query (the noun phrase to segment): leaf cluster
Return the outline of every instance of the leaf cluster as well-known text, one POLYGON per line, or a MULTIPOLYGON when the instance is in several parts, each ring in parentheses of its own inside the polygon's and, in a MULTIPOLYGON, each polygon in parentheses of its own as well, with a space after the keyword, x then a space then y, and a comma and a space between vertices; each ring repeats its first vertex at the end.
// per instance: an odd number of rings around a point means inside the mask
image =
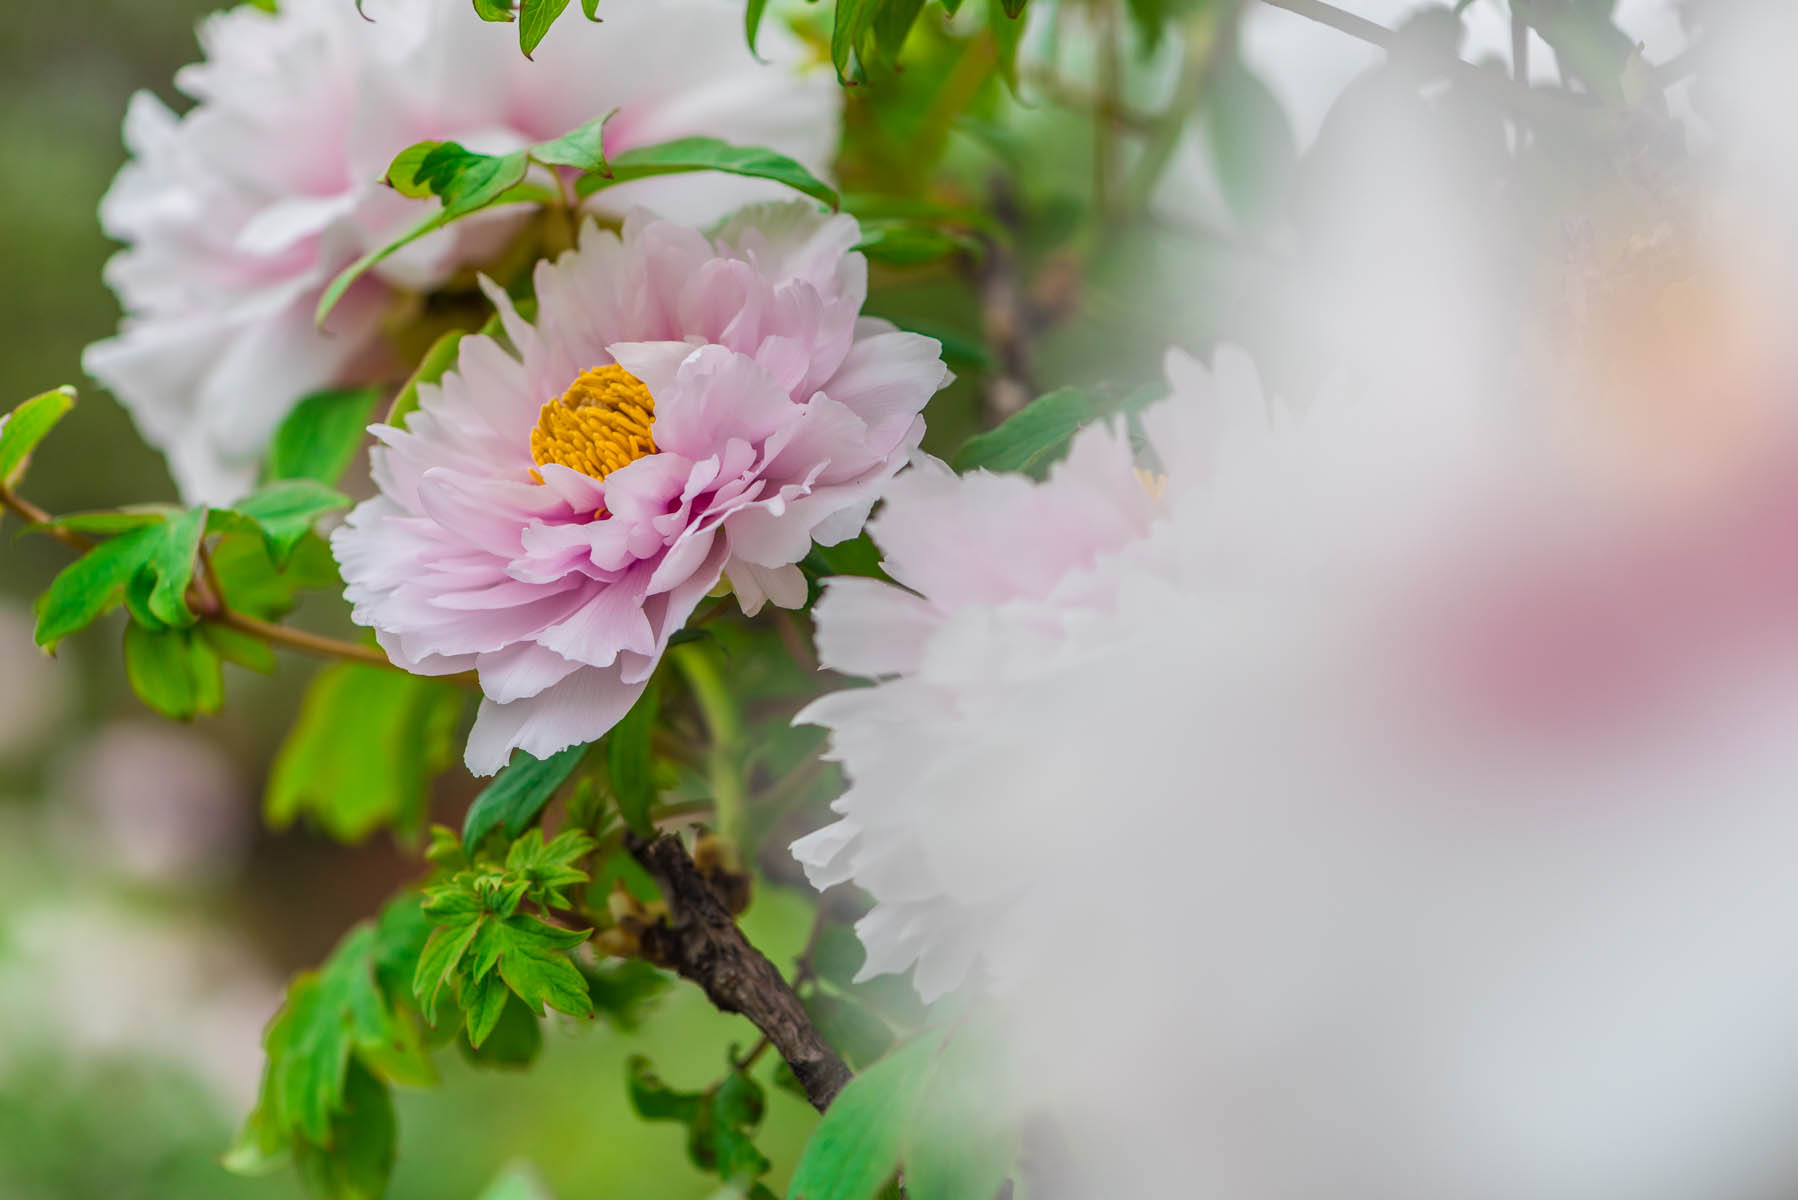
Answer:
POLYGON ((627 1086, 632 1108, 643 1120, 674 1122, 687 1128, 687 1150, 690 1160, 702 1170, 715 1174, 753 1200, 774 1200, 774 1194, 757 1179, 772 1166, 753 1141, 766 1109, 765 1092, 744 1067, 734 1065, 718 1083, 700 1093, 674 1090, 657 1075, 647 1057, 634 1054, 627 1064, 627 1086))
POLYGON ((465 1018, 468 1043, 478 1050, 498 1024, 511 995, 541 1017, 547 1006, 579 1018, 594 1015, 593 1003, 584 978, 568 954, 587 939, 591 931, 555 926, 520 909, 526 901, 545 911, 571 909, 567 888, 589 881, 589 874, 577 865, 596 848, 593 839, 580 830, 567 830, 545 843, 541 830, 533 828, 511 845, 503 864, 475 861, 425 892, 424 914, 437 924, 419 957, 413 980, 413 991, 427 1021, 436 1024, 440 997, 447 987, 465 1018))
POLYGON ((793 159, 764 148, 736 146, 714 137, 685 137, 608 154, 604 146, 604 129, 614 113, 597 117, 564 135, 501 155, 480 154, 452 141, 423 141, 400 152, 391 163, 385 181, 399 193, 413 198, 438 197, 442 206, 391 242, 370 251, 342 271, 323 292, 315 313, 320 324, 355 281, 396 251, 427 234, 484 209, 515 202, 558 205, 563 203, 561 171, 573 172, 575 194, 584 197, 620 183, 657 176, 702 171, 715 171, 778 182, 834 208, 840 203, 836 191, 793 159), (533 167, 547 173, 541 183, 529 180, 533 167))

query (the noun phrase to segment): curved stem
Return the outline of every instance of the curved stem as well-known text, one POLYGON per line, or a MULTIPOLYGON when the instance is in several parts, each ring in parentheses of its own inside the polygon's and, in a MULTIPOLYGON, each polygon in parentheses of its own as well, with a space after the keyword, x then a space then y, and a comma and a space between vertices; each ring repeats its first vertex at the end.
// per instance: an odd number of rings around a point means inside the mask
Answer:
POLYGON ((377 648, 324 636, 262 620, 227 608, 222 608, 207 617, 216 623, 256 637, 271 644, 315 656, 339 659, 404 671, 377 648))
POLYGON ((93 549, 96 544, 92 539, 72 531, 60 529, 50 525, 53 519, 51 514, 12 492, 4 486, 0 486, 0 507, 12 512, 29 525, 49 526, 46 531, 70 548, 81 554, 93 549))

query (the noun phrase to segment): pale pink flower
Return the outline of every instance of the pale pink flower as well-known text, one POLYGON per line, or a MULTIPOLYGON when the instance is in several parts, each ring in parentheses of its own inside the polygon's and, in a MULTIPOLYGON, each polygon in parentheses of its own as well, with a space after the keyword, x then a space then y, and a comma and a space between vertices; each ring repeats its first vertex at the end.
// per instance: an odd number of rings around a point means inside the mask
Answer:
POLYGON ((466 755, 472 771, 491 774, 519 747, 539 757, 600 736, 628 710, 695 604, 726 575, 745 610, 803 604, 808 588, 796 564, 815 542, 827 545, 858 533, 881 483, 902 465, 923 434, 922 406, 948 379, 936 342, 859 315, 867 284, 856 222, 797 203, 746 208, 713 238, 634 212, 620 236, 588 226, 577 250, 536 268, 537 319, 529 325, 494 291, 518 359, 484 336, 463 341, 458 369, 430 388, 404 430, 380 427, 372 465, 383 494, 357 508, 333 540, 358 620, 373 626, 394 661, 423 674, 478 670, 485 697, 466 755))
MULTIPOLYGON (((357 379, 383 363, 382 319, 405 294, 429 290, 494 253, 528 210, 499 209, 422 240, 388 259, 347 295, 321 336, 312 312, 326 284, 346 265, 422 219, 436 202, 406 199, 379 183, 395 153, 420 140, 457 140, 475 150, 498 153, 557 136, 616 108, 606 139, 613 150, 699 133, 772 148, 821 170, 835 149, 840 99, 829 69, 799 72, 804 47, 772 21, 761 31, 759 64, 744 45, 736 0, 686 0, 609 4, 599 25, 566 14, 529 61, 518 50, 516 25, 481 22, 465 5, 429 0, 365 0, 366 21, 350 0, 284 0, 275 16, 242 4, 200 26, 206 60, 182 69, 175 84, 197 103, 179 118, 147 91, 133 97, 124 127, 132 157, 101 205, 102 224, 128 247, 111 261, 106 274, 126 313, 119 335, 89 348, 85 368, 120 397, 147 439, 166 452, 181 492, 189 501, 230 502, 252 485, 263 447, 283 416, 308 391, 357 379)), ((643 204, 676 219, 701 222, 775 193, 775 185, 710 173, 645 180, 602 192, 592 204, 615 214, 643 204)))

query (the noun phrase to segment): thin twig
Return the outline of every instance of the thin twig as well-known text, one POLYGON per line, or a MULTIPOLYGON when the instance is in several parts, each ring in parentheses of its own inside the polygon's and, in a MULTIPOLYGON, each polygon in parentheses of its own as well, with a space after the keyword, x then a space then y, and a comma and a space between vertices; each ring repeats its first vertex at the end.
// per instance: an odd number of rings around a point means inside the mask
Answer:
POLYGON ((783 1056, 815 1108, 823 1112, 851 1078, 851 1071, 817 1029, 798 998, 774 965, 748 942, 713 887, 698 870, 678 836, 664 834, 653 839, 629 838, 626 843, 635 860, 657 881, 671 914, 641 935, 643 957, 700 985, 716 1008, 749 1018, 783 1056))
MULTIPOLYGON (((228 608, 222 608, 208 618, 219 624, 259 638, 271 644, 318 657, 341 659, 404 672, 404 668, 394 663, 378 648, 341 640, 265 621, 228 608)), ((458 681, 471 676, 451 676, 458 681)))
POLYGON ((94 548, 97 543, 84 535, 52 525, 53 518, 51 514, 3 486, 0 486, 0 506, 12 512, 28 525, 45 526, 48 533, 78 553, 85 553, 94 548))
MULTIPOLYGON (((1548 123, 1565 120, 1570 114, 1587 110, 1589 97, 1576 98, 1562 92, 1535 89, 1520 81, 1493 74, 1451 55, 1440 59, 1440 65, 1461 83, 1519 114, 1548 123)), ((1261 0, 1269 5, 1327 26, 1392 53, 1402 51, 1410 39, 1397 31, 1319 0, 1261 0)))

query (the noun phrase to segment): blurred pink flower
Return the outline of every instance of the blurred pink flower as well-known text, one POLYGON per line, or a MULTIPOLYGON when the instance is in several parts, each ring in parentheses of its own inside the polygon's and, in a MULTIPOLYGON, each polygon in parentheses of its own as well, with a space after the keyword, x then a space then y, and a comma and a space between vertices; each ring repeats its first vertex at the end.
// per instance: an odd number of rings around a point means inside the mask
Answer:
POLYGON ((374 627, 394 661, 423 674, 478 670, 485 698, 466 753, 470 770, 489 775, 518 747, 540 757, 600 736, 628 710, 693 607, 726 574, 745 611, 803 604, 808 589, 796 564, 815 542, 828 545, 858 533, 879 488, 921 440, 923 404, 949 379, 936 342, 859 315, 867 284, 856 222, 794 203, 745 209, 712 239, 639 211, 626 220, 622 237, 588 226, 578 249, 536 269, 537 320, 528 325, 494 289, 517 360, 486 336, 463 341, 458 370, 430 388, 405 430, 381 427, 372 465, 383 494, 357 508, 333 540, 358 620, 374 627))
MULTIPOLYGON (((148 440, 164 450, 185 499, 229 503, 253 484, 262 449, 282 417, 306 392, 353 379, 380 359, 381 318, 401 293, 426 290, 495 252, 520 221, 522 209, 499 209, 422 240, 391 257, 347 295, 321 336, 312 314, 323 288, 340 269, 418 221, 434 202, 407 200, 379 183, 396 152, 423 139, 455 139, 479 151, 500 152, 559 135, 616 107, 607 145, 615 150, 698 133, 777 149, 817 169, 827 165, 836 140, 839 89, 828 70, 799 73, 800 43, 771 22, 762 32, 759 64, 744 45, 734 0, 675 0, 609 6, 601 25, 567 17, 527 61, 519 52, 515 25, 482 23, 464 6, 428 0, 365 0, 366 21, 345 0, 284 0, 277 16, 244 5, 206 20, 199 32, 207 60, 182 69, 175 82, 197 105, 178 118, 148 91, 133 97, 124 128, 132 157, 101 205, 102 224, 126 246, 106 272, 126 313, 119 335, 90 347, 84 367, 120 398, 148 440)), ((596 202, 617 213, 644 203, 675 219, 700 222, 774 193, 770 184, 710 174, 646 180, 605 192, 596 202)))
MULTIPOLYGON (((972 831, 997 823, 1014 830, 1026 822, 1010 804, 1018 792, 996 776, 1022 777, 1020 764, 1042 756, 1013 696, 1057 692, 1088 634, 1116 608, 1121 583, 1164 575, 1170 566, 1156 537, 1168 513, 1205 496, 1213 450, 1245 425, 1266 424, 1258 377, 1243 352, 1225 347, 1211 370, 1180 353, 1169 354, 1167 370, 1177 395, 1141 416, 1158 471, 1140 467, 1122 422, 1088 426, 1045 480, 979 471, 959 476, 924 458, 886 487, 881 512, 869 525, 894 584, 862 578, 833 578, 815 611, 819 657, 824 667, 879 682, 823 697, 796 718, 831 730, 830 757, 844 764, 851 786, 833 805, 843 818, 793 844, 792 851, 819 889, 850 881, 872 893, 877 906, 856 926, 867 951, 863 977, 917 967, 913 983, 928 1001, 958 986, 1005 934, 1006 911, 1042 872, 1040 863, 994 859, 984 848, 1021 835, 997 832, 990 842, 972 831)), ((1105 737, 1096 732, 1092 755, 1105 755, 1105 737)))

